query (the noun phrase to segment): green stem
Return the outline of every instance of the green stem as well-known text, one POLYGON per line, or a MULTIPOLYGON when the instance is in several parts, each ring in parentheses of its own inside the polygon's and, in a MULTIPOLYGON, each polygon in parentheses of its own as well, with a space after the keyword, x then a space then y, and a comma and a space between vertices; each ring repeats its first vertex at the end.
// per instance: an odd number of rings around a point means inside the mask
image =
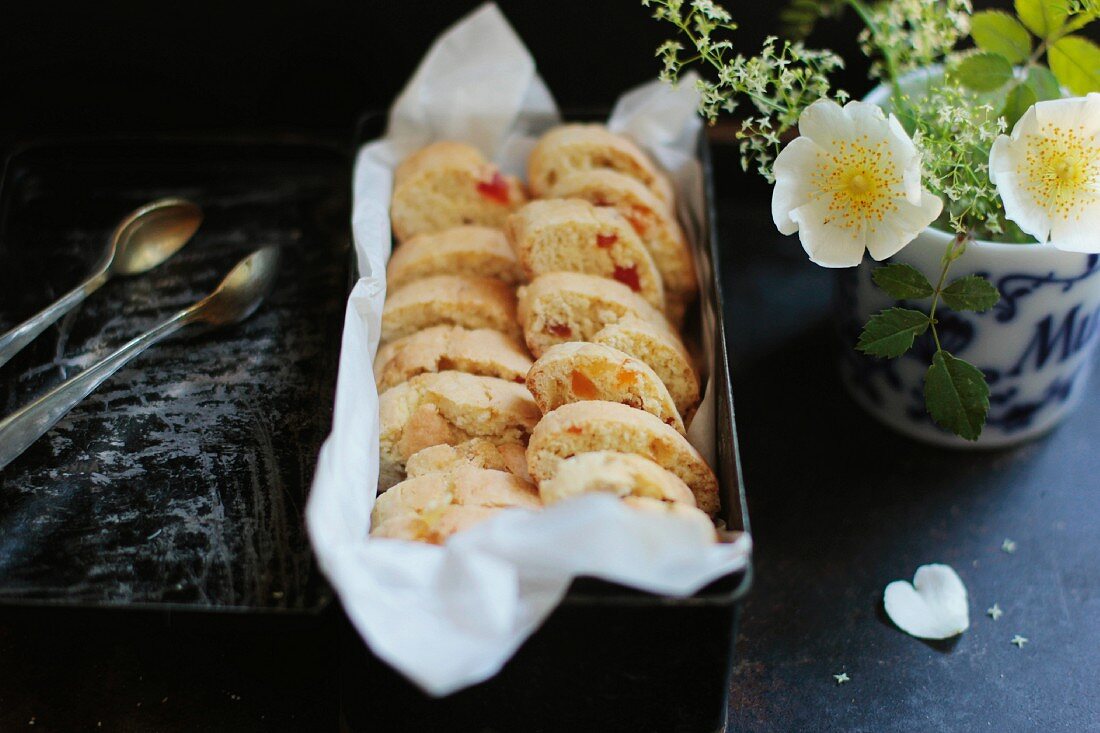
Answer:
POLYGON ((1025 68, 1035 66, 1046 50, 1048 45, 1048 40, 1042 39, 1031 56, 1026 63, 1025 68))
POLYGON ((937 351, 943 351, 936 327, 935 315, 946 278, 952 264, 958 257, 955 253, 960 247, 964 247, 969 240, 970 236, 961 234, 954 237, 948 246, 942 261, 943 266, 931 300, 929 315, 930 328, 937 351))

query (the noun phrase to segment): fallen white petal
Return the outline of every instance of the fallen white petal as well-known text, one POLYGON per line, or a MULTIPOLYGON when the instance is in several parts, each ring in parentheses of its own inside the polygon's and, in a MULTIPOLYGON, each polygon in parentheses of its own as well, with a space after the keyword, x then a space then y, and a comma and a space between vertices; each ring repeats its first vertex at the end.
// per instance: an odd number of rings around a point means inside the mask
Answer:
POLYGON ((913 636, 925 639, 946 639, 960 634, 969 627, 968 601, 966 588, 957 573, 949 566, 941 564, 923 565, 917 569, 912 583, 902 580, 894 581, 887 586, 884 593, 884 602, 887 615, 900 629, 913 636))

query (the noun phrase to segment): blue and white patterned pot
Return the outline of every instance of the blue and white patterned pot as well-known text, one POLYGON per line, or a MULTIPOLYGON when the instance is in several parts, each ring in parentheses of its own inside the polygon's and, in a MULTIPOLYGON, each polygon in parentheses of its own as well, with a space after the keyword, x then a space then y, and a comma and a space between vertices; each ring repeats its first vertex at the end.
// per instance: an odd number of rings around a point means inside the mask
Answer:
MULTIPOLYGON (((874 286, 870 273, 879 264, 867 259, 859 267, 839 271, 835 298, 836 320, 843 346, 841 368, 845 384, 858 403, 879 420, 906 435, 936 444, 963 447, 1002 447, 1020 442, 1048 431, 1071 412, 1085 391, 1100 326, 1100 255, 1063 252, 1048 244, 1017 245, 975 242, 951 268, 949 279, 971 274, 985 275, 1001 292, 1001 302, 985 313, 955 313, 941 305, 937 312, 941 341, 947 351, 976 365, 985 373, 991 389, 989 416, 977 444, 953 436, 934 424, 923 406, 923 378, 934 349, 929 335, 922 336, 908 354, 897 360, 879 360, 859 355, 853 348, 863 323, 876 311, 896 305, 925 309, 929 302, 898 303, 874 286)), ((950 235, 929 228, 890 261, 911 264, 936 283, 950 235)))

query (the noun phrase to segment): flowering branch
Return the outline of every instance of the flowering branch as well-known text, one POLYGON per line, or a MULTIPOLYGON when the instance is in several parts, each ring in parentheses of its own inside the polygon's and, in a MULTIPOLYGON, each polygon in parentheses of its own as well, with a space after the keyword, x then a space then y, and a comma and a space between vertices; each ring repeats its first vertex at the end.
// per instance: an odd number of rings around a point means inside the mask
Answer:
POLYGON ((929 332, 936 349, 925 377, 925 404, 935 422, 966 439, 978 439, 988 410, 989 389, 981 370, 943 350, 937 326, 940 307, 981 312, 996 303, 1000 293, 984 278, 972 275, 948 281, 949 270, 977 237, 1013 242, 1054 238, 1058 247, 1091 251, 1100 249, 1100 130, 1100 96, 1055 102, 1066 88, 1081 96, 1100 89, 1100 47, 1075 32, 1100 16, 1098 0, 1016 0, 1017 17, 997 10, 973 13, 969 0, 793 0, 783 19, 804 36, 819 18, 850 8, 865 22, 858 41, 872 63, 871 74, 892 89, 887 111, 865 102, 848 102, 845 92, 833 89, 828 76, 844 64, 832 51, 807 49, 801 42, 767 38, 756 57, 737 55, 727 35, 737 29, 729 13, 710 0, 641 0, 658 18, 675 26, 679 36, 658 48, 663 78, 673 83, 687 64, 700 63, 716 77, 698 81, 701 114, 711 122, 746 100, 755 110, 744 117, 740 131, 742 163, 775 184, 771 214, 783 234, 797 234, 812 261, 827 267, 857 266, 868 251, 875 260, 889 259, 933 222, 956 233, 944 252, 936 284, 908 264, 892 263, 873 270, 875 283, 899 302, 928 301, 927 311, 897 306, 871 316, 856 347, 872 357, 895 358, 907 353, 917 337, 929 332), (978 48, 960 52, 954 50, 969 32, 978 48), (923 89, 909 73, 924 68, 923 89), (1042 105, 1045 121, 1040 125, 1035 110, 1042 105), (797 126, 799 136, 784 145, 797 126))
POLYGON ((678 40, 665 41, 655 52, 662 62, 661 78, 671 83, 676 81, 685 67, 698 62, 715 70, 716 80, 701 79, 696 83, 700 94, 700 114, 713 124, 722 112, 733 113, 744 97, 757 112, 746 116, 739 132, 743 169, 753 167, 770 182, 774 182, 772 166, 786 134, 796 127, 802 111, 817 99, 828 98, 846 101, 847 93, 831 90, 828 74, 843 67, 843 61, 832 52, 809 49, 799 42, 780 41, 774 37, 766 38, 758 55, 748 58, 738 54, 731 57, 733 46, 731 39, 718 37, 736 30, 737 26, 723 8, 705 0, 686 3, 681 0, 642 0, 643 5, 654 8, 654 18, 673 24, 696 53, 682 56, 685 46, 678 40))

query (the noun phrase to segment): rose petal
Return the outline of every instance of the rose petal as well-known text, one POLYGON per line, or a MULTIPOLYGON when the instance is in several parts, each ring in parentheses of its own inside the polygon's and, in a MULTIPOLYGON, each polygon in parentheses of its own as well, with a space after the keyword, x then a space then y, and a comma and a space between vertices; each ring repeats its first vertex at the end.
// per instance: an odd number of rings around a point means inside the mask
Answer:
POLYGON ((887 615, 903 631, 917 638, 930 639, 946 639, 960 634, 969 627, 968 601, 966 588, 957 573, 949 566, 941 564, 919 566, 911 583, 902 580, 894 581, 887 586, 884 593, 884 604, 887 615))

